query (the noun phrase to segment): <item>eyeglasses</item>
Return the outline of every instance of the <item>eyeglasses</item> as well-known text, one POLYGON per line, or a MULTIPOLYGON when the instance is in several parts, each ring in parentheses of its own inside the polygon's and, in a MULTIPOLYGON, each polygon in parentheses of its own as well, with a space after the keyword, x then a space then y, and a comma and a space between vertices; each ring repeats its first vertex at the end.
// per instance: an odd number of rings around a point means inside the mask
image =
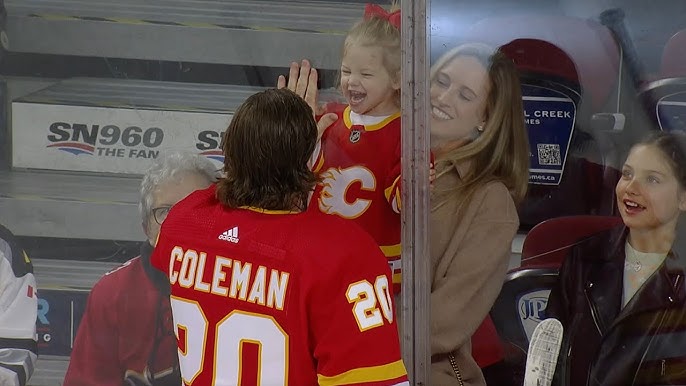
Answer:
POLYGON ((153 216, 158 225, 162 225, 163 222, 166 218, 171 208, 171 206, 163 206, 161 207, 153 208, 152 211, 153 216))

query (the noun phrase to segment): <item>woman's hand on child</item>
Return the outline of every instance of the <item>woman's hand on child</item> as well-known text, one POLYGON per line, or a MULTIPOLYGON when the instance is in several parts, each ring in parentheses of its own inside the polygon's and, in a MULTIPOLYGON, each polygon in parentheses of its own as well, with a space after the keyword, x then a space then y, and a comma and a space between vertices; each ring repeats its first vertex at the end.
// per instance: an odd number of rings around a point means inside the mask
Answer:
POLYGON ((433 190, 434 188, 434 182, 436 178, 436 171, 434 162, 431 162, 430 165, 429 178, 430 186, 430 190, 433 190))
POLYGON ((320 140, 324 133, 326 129, 339 119, 338 118, 337 114, 333 113, 327 113, 323 115, 322 115, 317 123, 318 136, 318 140, 320 140))

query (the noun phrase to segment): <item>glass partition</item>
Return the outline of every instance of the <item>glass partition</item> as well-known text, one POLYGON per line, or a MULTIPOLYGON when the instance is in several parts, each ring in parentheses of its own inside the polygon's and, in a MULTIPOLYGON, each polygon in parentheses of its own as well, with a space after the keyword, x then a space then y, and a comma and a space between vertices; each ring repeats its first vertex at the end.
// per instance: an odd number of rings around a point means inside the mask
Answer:
MULTIPOLYGON (((674 206, 668 217, 655 222, 671 230, 666 245, 648 247, 636 238, 639 231, 659 227, 637 220, 661 205, 649 198, 648 187, 639 183, 638 170, 649 162, 635 154, 626 161, 631 149, 650 134, 683 132, 684 28, 684 3, 677 1, 496 1, 480 2, 433 0, 430 6, 431 21, 430 36, 432 75, 430 93, 432 151, 440 141, 439 123, 456 130, 465 122, 474 142, 489 140, 488 130, 516 130, 513 124, 490 127, 502 112, 497 98, 509 91, 507 80, 493 58, 484 60, 474 43, 487 45, 514 63, 519 79, 525 132, 528 142, 528 191, 517 207, 519 226, 511 247, 510 262, 490 257, 491 247, 498 243, 498 226, 492 225, 489 237, 466 233, 481 243, 480 248, 469 249, 469 240, 462 241, 461 247, 481 257, 461 255, 459 245, 453 256, 463 268, 455 279, 463 285, 453 299, 437 300, 451 272, 432 270, 432 317, 452 309, 454 341, 443 346, 436 342, 436 332, 449 326, 437 319, 431 320, 433 375, 452 372, 447 354, 453 352, 469 385, 475 378, 474 366, 467 358, 470 352, 490 385, 522 385, 529 343, 539 322, 551 316, 561 319, 565 329, 554 385, 585 384, 577 374, 588 368, 574 360, 574 355, 592 358, 589 381, 599 384, 680 383, 668 359, 682 356, 673 351, 681 342, 666 340, 664 324, 656 334, 664 349, 637 343, 629 348, 618 341, 628 337, 618 330, 631 324, 622 324, 622 315, 631 320, 648 296, 662 296, 652 285, 661 282, 649 274, 667 268, 672 261, 665 251, 684 254, 679 243, 684 234, 674 227, 681 213, 674 206), (629 247, 658 254, 657 268, 641 278, 639 289, 623 283, 639 273, 621 268, 633 258, 629 247), (617 258, 619 268, 602 273, 571 258, 580 253, 599 259, 617 258), (469 123, 470 103, 484 95, 492 97, 469 123), (559 300, 560 292, 569 295, 575 288, 588 295, 588 312, 585 299, 570 298, 577 306, 559 300), (620 378, 606 361, 609 357, 621 362, 621 370, 636 375, 634 379, 620 378), (651 357, 627 359, 615 351, 625 348, 651 357), (560 303, 571 313, 594 315, 584 319, 561 316, 560 303), (663 365, 660 377, 647 370, 661 360, 663 365), (547 307, 550 290, 558 291, 553 306, 547 307), (588 334, 587 347, 573 337, 588 334), (626 366, 622 360, 635 360, 636 365, 626 366), (465 313, 478 313, 476 318, 463 317, 465 313), (613 302, 600 304, 602 295, 613 302), (613 241, 622 248, 610 250, 613 241), (590 271, 573 275, 574 269, 590 271), (594 239, 603 247, 588 244, 594 239)), ((671 137, 663 140, 650 139, 644 147, 663 155, 665 171, 673 181, 680 180, 679 150, 661 151, 662 141, 680 141, 671 137)), ((515 153, 517 145, 485 149, 491 158, 515 153)), ((450 243, 431 243, 432 255, 450 243)), ((447 228, 446 222, 438 223, 433 212, 431 225, 447 228)), ((430 238, 443 233, 431 227, 430 238)), ((431 383, 449 382, 434 377, 431 383)), ((642 338, 651 334, 640 328, 642 338)), ((437 159, 439 177, 442 159, 437 159)), ((671 307, 662 303, 661 312, 671 307)))
MULTIPOLYGON (((353 24, 363 18, 365 1, 280 1, 276 0, 146 1, 10 1, 3 1, 1 74, 3 103, 0 136, 0 222, 14 234, 32 261, 38 292, 37 328, 39 357, 29 384, 36 385, 62 385, 91 291, 104 274, 133 264, 152 241, 147 227, 158 221, 156 212, 141 203, 141 177, 156 159, 176 150, 201 155, 217 169, 224 166, 220 140, 236 108, 251 94, 277 84, 278 75, 288 75, 290 62, 307 58, 318 71, 319 103, 346 102, 339 90, 343 40, 353 24)), ((111 344, 112 354, 140 356, 137 368, 121 368, 121 383, 128 369, 142 378, 160 346, 155 330, 149 331, 143 354, 115 347, 118 337, 99 336, 111 344)), ((156 291, 139 283, 107 289, 109 307, 117 307, 121 290, 134 291, 142 304, 158 304, 147 300, 147 290, 156 291)), ((123 311, 109 309, 106 314, 117 320, 140 321, 119 326, 123 330, 147 325, 147 319, 140 315, 122 315, 123 311)), ((163 311, 142 307, 139 312, 155 314, 163 311)), ((158 368, 165 377, 167 368, 158 368)))
MULTIPOLYGON (((395 299, 404 326, 401 342, 413 384, 439 384, 462 381, 503 385, 522 385, 529 344, 539 323, 556 312, 548 304, 550 291, 559 288, 561 265, 587 237, 609 237, 604 231, 620 224, 641 228, 627 219, 659 204, 646 191, 636 191, 624 163, 634 145, 653 132, 681 133, 685 126, 686 3, 676 0, 583 0, 401 1, 402 13, 402 182, 403 290, 395 299), (507 97, 513 90, 508 71, 516 74, 518 98, 507 97), (502 139, 499 132, 518 133, 518 123, 503 117, 521 119, 521 134, 502 139), (435 164, 433 187, 426 184, 432 172, 422 164, 435 164), (501 70, 494 69, 494 52, 501 54, 501 70)), ((363 16, 365 1, 301 0, 143 1, 5 0, 3 5, 0 66, 2 103, 0 138, 0 223, 13 233, 32 261, 37 287, 37 362, 29 385, 62 385, 91 289, 102 276, 144 253, 153 208, 139 212, 142 175, 156 158, 179 149, 204 157, 218 170, 222 164, 221 137, 237 106, 253 93, 276 84, 278 75, 287 75, 290 63, 307 57, 318 72, 321 105, 346 101, 340 90, 342 47, 346 32, 363 16)), ((629 230, 621 234, 620 272, 586 281, 615 283, 613 309, 631 311, 635 304, 622 302, 644 289, 624 286, 623 258, 628 245, 640 252, 657 252, 630 243, 629 230)), ((663 376, 677 373, 676 366, 663 351, 640 348, 655 360, 633 370, 649 378, 646 368, 660 368, 663 376)), ((555 384, 575 384, 565 336, 555 384)), ((653 347, 673 348, 679 341, 671 330, 657 336, 653 347)), ((680 229, 668 248, 679 254, 680 229)), ((676 297, 656 296, 666 302, 682 299, 679 285, 676 297)), ((667 175, 680 159, 665 162, 667 175)), ((680 383, 677 375, 660 382, 680 383)), ((644 267, 634 259, 627 267, 644 267)), ((659 212, 657 224, 668 223, 659 212)), ((117 315, 130 321, 136 315, 117 315)), ((649 284, 656 276, 641 277, 649 284)))

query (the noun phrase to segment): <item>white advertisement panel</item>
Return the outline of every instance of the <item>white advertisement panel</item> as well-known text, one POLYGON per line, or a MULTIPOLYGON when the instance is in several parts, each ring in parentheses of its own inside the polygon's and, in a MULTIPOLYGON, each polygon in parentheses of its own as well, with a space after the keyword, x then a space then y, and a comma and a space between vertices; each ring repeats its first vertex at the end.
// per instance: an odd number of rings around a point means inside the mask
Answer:
POLYGON ((170 150, 182 150, 201 154, 214 161, 219 169, 223 162, 220 146, 221 137, 232 117, 230 113, 217 113, 116 108, 13 102, 12 107, 12 163, 14 168, 26 168, 126 174, 143 174, 154 159, 170 150))

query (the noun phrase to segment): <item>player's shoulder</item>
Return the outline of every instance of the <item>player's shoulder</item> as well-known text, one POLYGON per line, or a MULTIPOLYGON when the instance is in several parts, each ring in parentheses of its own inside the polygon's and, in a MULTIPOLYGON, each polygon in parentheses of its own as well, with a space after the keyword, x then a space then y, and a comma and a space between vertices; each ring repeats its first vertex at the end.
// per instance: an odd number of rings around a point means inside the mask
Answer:
POLYGON ((344 219, 337 216, 323 213, 318 210, 310 209, 307 217, 303 219, 299 225, 300 232, 309 239, 317 241, 318 246, 329 250, 342 252, 347 254, 356 251, 371 249, 373 252, 380 251, 375 241, 366 231, 353 221, 348 219, 344 219))
POLYGON ((183 229, 194 228, 197 223, 203 223, 215 209, 220 204, 216 197, 216 184, 212 184, 210 187, 194 191, 173 206, 169 214, 165 220, 163 228, 172 229, 183 229))
POLYGON ((11 231, 4 226, 0 225, 0 250, 4 253, 6 258, 12 262, 12 259, 20 258, 20 251, 22 250, 17 239, 11 231))
POLYGON ((2 225, 0 225, 0 239, 2 239, 8 242, 15 242, 16 239, 12 232, 8 229, 2 225))
POLYGON ((33 266, 28 256, 16 237, 11 231, 0 224, 0 258, 7 260, 15 276, 20 277, 33 272, 33 266))
POLYGON ((176 204, 175 204, 173 209, 177 211, 186 210, 196 210, 200 208, 212 206, 218 203, 216 196, 216 184, 212 184, 207 188, 194 191, 176 204))
POLYGON ((307 211, 307 215, 301 219, 301 226, 308 229, 308 232, 312 232, 329 234, 333 237, 342 233, 351 234, 365 231, 352 221, 341 217, 323 213, 316 207, 311 204, 307 211))

